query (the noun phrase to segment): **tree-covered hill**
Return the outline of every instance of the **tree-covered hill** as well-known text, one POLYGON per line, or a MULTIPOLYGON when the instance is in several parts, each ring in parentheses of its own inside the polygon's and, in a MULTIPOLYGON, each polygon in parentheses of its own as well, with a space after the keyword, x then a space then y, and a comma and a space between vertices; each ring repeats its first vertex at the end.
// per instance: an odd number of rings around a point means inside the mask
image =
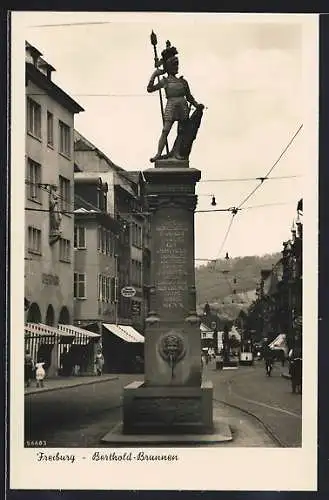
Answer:
POLYGON ((260 280, 260 273, 262 269, 271 269, 274 264, 281 258, 281 252, 271 254, 267 254, 263 256, 249 256, 218 260, 216 263, 210 263, 196 268, 196 281, 197 299, 198 311, 202 310, 203 306, 207 302, 211 305, 212 309, 218 312, 221 316, 225 316, 229 319, 234 319, 241 309, 247 309, 251 302, 254 301, 256 288, 260 280))

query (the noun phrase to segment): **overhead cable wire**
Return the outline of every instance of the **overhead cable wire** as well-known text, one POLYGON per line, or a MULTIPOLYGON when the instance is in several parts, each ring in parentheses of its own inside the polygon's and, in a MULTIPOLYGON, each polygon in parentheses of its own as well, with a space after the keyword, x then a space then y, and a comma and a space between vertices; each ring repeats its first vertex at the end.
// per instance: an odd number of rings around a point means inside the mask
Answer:
MULTIPOLYGON (((251 181, 260 180, 260 177, 250 177, 246 178, 230 178, 210 179, 200 180, 199 183, 212 182, 238 182, 251 181)), ((278 176, 269 178, 268 180, 276 180, 287 179, 301 177, 303 176, 299 175, 288 175, 286 176, 278 176)))
POLYGON ((303 126, 303 124, 301 124, 288 143, 282 151, 277 159, 269 170, 264 177, 259 177, 260 182, 243 200, 238 206, 239 209, 246 203, 262 185, 265 180, 268 180, 268 177, 273 170, 277 165, 286 152, 289 148, 301 130, 303 126))
POLYGON ((33 25, 27 26, 30 28, 47 28, 66 27, 77 26, 96 25, 100 25, 113 24, 113 21, 103 21, 85 22, 81 21, 83 22, 64 23, 52 24, 33 25))
MULTIPOLYGON (((70 96, 77 97, 125 97, 123 98, 130 97, 149 97, 149 95, 145 93, 146 94, 125 94, 119 93, 121 94, 114 93, 94 94, 81 94, 69 92, 70 96)), ((27 97, 34 96, 45 96, 49 94, 44 93, 37 93, 31 92, 33 93, 27 93, 27 97)))
MULTIPOLYGON (((290 201, 292 202, 273 203, 244 207, 239 210, 247 210, 257 208, 264 208, 272 206, 278 206, 289 205, 295 203, 295 201, 290 201)), ((195 213, 200 213, 223 212, 229 212, 233 213, 234 210, 238 210, 232 207, 228 208, 222 209, 216 209, 196 210, 195 213)), ((131 215, 136 216, 146 216, 151 215, 151 212, 135 211, 124 213, 118 214, 122 217, 131 215)), ((26 208, 24 209, 30 211, 43 212, 50 212, 50 209, 33 208, 26 208)), ((73 214, 85 213, 83 212, 78 212, 58 210, 57 212, 64 214, 73 214)), ((111 216, 113 215, 109 213, 102 211, 98 211, 94 213, 100 213, 111 216)), ((59 195, 58 196, 59 199, 65 202, 69 201, 59 195)), ((42 188, 47 192, 49 193, 48 189, 42 188)), ((210 258, 205 260, 211 260, 210 258)), ((215 261, 218 259, 212 259, 215 261)), ((92 212, 92 210, 89 211, 92 212)))
POLYGON ((233 213, 229 224, 226 232, 222 243, 220 249, 218 253, 221 254, 222 251, 226 242, 231 228, 236 214, 234 213, 233 213))
POLYGON ((271 167, 264 177, 259 177, 260 182, 243 200, 238 206, 231 209, 232 217, 229 224, 219 251, 219 254, 221 254, 228 237, 231 228, 234 220, 235 216, 242 207, 254 194, 268 177, 284 155, 291 145, 301 130, 304 124, 301 124, 288 143, 282 151, 277 159, 271 167))

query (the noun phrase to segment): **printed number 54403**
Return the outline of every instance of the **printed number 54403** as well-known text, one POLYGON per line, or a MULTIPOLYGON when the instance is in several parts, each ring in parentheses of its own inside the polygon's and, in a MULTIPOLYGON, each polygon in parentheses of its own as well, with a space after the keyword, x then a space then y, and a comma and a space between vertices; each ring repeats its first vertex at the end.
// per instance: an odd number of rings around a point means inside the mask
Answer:
POLYGON ((25 442, 25 446, 28 447, 39 447, 46 446, 47 444, 45 440, 29 440, 25 442))

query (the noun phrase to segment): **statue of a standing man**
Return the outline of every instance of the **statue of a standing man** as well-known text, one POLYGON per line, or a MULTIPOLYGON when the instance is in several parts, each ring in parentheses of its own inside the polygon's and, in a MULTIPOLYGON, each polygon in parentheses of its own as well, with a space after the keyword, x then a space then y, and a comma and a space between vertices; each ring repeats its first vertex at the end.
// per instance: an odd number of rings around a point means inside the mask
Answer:
MULTIPOLYGON (((150 161, 154 162, 160 158, 173 124, 176 120, 178 123, 177 138, 170 156, 180 159, 184 159, 180 153, 181 144, 184 139, 184 133, 187 128, 189 120, 189 112, 190 108, 189 103, 195 107, 199 112, 205 107, 196 101, 192 95, 187 81, 182 77, 177 77, 179 65, 176 48, 171 46, 168 40, 166 48, 162 53, 162 59, 158 62, 158 66, 163 65, 163 69, 159 68, 154 71, 147 86, 147 91, 150 93, 164 88, 167 101, 163 118, 163 129, 159 140, 157 153, 150 161), (159 80, 159 82, 155 83, 156 78, 167 73, 167 76, 159 80)), ((195 131, 192 141, 194 140, 197 131, 195 131)))

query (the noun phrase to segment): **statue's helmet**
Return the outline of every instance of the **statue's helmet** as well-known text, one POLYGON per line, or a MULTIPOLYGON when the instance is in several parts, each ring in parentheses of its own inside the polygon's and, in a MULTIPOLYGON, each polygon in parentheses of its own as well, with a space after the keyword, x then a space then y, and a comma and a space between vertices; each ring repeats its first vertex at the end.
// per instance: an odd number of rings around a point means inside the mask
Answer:
POLYGON ((172 73, 176 74, 178 71, 178 58, 177 56, 178 52, 176 48, 177 47, 171 46, 171 42, 167 39, 166 45, 166 49, 163 50, 161 54, 162 58, 163 67, 168 73, 172 73))

